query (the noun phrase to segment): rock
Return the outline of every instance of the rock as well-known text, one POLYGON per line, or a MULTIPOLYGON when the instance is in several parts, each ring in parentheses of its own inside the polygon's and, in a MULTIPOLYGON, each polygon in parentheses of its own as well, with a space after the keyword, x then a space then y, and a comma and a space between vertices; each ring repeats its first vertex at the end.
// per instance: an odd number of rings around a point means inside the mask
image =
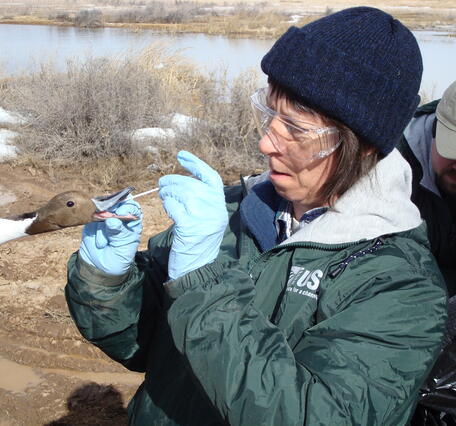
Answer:
POLYGON ((31 281, 30 282, 26 282, 24 285, 25 288, 33 290, 37 290, 40 289, 41 285, 40 283, 31 281))

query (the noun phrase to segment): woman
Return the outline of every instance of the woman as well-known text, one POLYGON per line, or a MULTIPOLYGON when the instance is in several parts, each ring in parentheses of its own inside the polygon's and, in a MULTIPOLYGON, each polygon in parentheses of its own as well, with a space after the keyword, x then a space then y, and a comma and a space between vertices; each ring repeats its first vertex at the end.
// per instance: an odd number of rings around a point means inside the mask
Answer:
MULTIPOLYGON (((175 226, 150 240, 148 251, 135 254, 141 229, 140 220, 126 225, 115 219, 85 227, 80 251, 70 259, 66 295, 71 313, 83 335, 114 359, 133 370, 146 372, 145 380, 129 405, 130 424, 208 425, 405 424, 410 417, 420 388, 438 353, 445 321, 446 295, 442 279, 430 253, 419 212, 409 200, 411 171, 394 147, 417 104, 422 69, 420 52, 412 34, 392 17, 376 9, 363 7, 344 10, 299 28, 289 28, 262 60, 262 69, 269 77, 269 87, 252 95, 252 105, 260 134, 259 150, 269 158, 269 172, 246 180, 239 186, 224 188, 218 173, 190 153, 180 152, 177 159, 193 176, 170 175, 160 178, 160 197, 175 226)), ((138 204, 128 201, 115 212, 141 215, 138 204)))

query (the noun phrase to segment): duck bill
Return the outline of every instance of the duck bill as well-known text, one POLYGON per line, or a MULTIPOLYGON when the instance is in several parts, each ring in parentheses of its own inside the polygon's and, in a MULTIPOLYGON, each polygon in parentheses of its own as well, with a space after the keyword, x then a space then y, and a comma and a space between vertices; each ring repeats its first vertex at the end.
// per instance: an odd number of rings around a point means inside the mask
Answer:
POLYGON ((103 221, 109 218, 115 218, 128 222, 140 219, 138 217, 131 214, 120 216, 122 215, 117 215, 108 211, 102 211, 100 212, 95 212, 92 217, 93 217, 94 221, 103 221))
POLYGON ((130 194, 136 187, 130 186, 126 188, 113 194, 95 197, 91 199, 95 205, 98 212, 107 211, 119 203, 126 200, 130 194))
POLYGON ((115 193, 108 195, 95 197, 90 200, 95 204, 96 210, 93 215, 94 221, 103 221, 109 218, 117 218, 124 221, 131 221, 138 220, 138 217, 131 214, 126 215, 122 216, 117 215, 109 211, 111 209, 117 204, 123 201, 127 200, 130 194, 136 187, 130 186, 115 193))

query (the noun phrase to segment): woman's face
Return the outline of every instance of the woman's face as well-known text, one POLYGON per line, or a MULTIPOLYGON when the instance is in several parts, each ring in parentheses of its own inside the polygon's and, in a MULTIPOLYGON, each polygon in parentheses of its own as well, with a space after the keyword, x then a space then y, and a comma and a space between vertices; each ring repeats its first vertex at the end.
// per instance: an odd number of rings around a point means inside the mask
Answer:
MULTIPOLYGON (((269 157, 270 180, 279 195, 293 203, 294 215, 298 220, 307 210, 324 205, 318 194, 320 189, 328 179, 332 172, 335 160, 334 152, 327 157, 310 160, 296 158, 296 155, 291 155, 286 149, 278 150, 272 142, 269 135, 265 134, 260 140, 259 145, 260 152, 269 157)), ((277 99, 269 106, 278 112, 289 116, 297 121, 304 121, 319 127, 329 126, 320 115, 308 112, 297 112, 285 99, 277 99)), ((284 137, 283 130, 283 124, 278 120, 273 120, 270 125, 271 130, 276 138, 284 137)), ((287 135, 285 143, 293 143, 287 135)))

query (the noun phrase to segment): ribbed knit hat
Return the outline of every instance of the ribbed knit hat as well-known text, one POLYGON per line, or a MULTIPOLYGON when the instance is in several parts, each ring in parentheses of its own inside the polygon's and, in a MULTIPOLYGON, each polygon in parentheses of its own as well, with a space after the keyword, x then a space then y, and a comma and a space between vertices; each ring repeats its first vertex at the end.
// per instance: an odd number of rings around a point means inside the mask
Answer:
POLYGON ((359 136, 376 147, 385 155, 392 151, 413 114, 419 102, 418 94, 422 75, 422 58, 416 39, 405 26, 383 11, 368 7, 356 7, 343 10, 312 22, 300 28, 291 27, 276 42, 262 60, 261 65, 263 71, 281 85, 288 89, 304 104, 318 109, 329 116, 343 122, 359 136))

